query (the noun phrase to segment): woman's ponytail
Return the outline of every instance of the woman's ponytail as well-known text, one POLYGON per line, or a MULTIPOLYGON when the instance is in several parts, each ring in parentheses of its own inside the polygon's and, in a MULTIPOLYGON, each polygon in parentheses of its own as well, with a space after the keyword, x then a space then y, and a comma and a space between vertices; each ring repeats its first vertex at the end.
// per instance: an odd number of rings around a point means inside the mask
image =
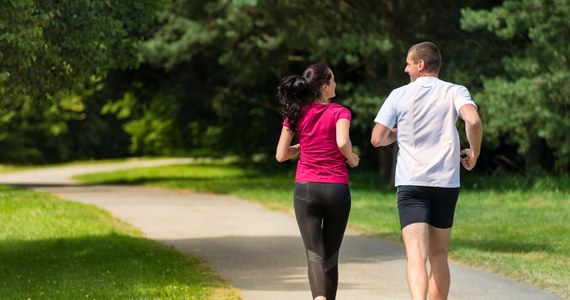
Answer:
POLYGON ((283 117, 288 119, 290 124, 290 129, 295 132, 298 118, 301 110, 303 107, 312 102, 312 98, 307 87, 307 83, 303 76, 297 75, 291 75, 283 78, 278 88, 278 97, 281 108, 280 112, 283 117))
POLYGON ((302 108, 311 103, 316 99, 321 97, 320 85, 330 82, 332 74, 328 66, 324 63, 318 63, 310 66, 303 72, 303 75, 292 75, 284 77, 279 85, 277 94, 281 108, 280 112, 283 117, 288 119, 290 124, 290 128, 294 133, 297 128, 297 124, 302 108))

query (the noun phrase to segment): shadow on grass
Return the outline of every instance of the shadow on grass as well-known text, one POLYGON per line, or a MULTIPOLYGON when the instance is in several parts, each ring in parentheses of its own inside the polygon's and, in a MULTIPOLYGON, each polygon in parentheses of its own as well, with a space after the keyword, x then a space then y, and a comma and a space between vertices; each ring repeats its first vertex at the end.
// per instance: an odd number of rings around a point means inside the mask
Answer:
MULTIPOLYGON (((171 249, 147 240, 112 233, 105 236, 90 236, 86 237, 29 241, 7 240, 0 240, 0 299, 86 299, 127 299, 153 299, 160 298, 170 285, 186 288, 192 284, 203 288, 208 285, 208 278, 202 271, 189 268, 189 258, 181 255, 171 249)), ((185 293, 174 291, 170 296, 183 295, 185 293)))

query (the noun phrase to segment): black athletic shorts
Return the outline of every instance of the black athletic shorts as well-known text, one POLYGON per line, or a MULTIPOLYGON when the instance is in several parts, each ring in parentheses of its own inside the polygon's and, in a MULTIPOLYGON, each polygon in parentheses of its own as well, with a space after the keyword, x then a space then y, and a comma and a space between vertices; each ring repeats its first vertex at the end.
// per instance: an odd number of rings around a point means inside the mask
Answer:
POLYGON ((398 186, 397 191, 398 207, 401 229, 412 223, 427 223, 434 227, 441 228, 448 228, 452 227, 456 205, 459 193, 459 188, 446 188, 436 187, 414 186, 398 186))

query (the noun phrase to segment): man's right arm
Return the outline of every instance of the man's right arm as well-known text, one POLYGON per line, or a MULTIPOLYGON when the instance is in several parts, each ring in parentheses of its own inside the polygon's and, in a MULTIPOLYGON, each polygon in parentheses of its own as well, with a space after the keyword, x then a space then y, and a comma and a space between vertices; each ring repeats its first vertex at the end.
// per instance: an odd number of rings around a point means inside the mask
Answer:
POLYGON ((382 124, 376 123, 372 131, 371 138, 371 144, 375 147, 386 146, 392 144, 397 138, 397 128, 390 129, 382 124))

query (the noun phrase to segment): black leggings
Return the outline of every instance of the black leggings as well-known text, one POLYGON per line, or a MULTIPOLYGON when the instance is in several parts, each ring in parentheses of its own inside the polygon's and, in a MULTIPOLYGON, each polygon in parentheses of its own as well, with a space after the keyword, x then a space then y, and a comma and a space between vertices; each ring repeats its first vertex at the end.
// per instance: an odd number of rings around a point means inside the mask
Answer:
POLYGON ((335 300, 338 283, 338 255, 348 220, 351 206, 351 198, 349 186, 345 184, 304 182, 295 184, 294 207, 297 221, 303 241, 305 246, 308 264, 308 276, 313 298, 320 296, 325 296, 327 300, 335 300))

